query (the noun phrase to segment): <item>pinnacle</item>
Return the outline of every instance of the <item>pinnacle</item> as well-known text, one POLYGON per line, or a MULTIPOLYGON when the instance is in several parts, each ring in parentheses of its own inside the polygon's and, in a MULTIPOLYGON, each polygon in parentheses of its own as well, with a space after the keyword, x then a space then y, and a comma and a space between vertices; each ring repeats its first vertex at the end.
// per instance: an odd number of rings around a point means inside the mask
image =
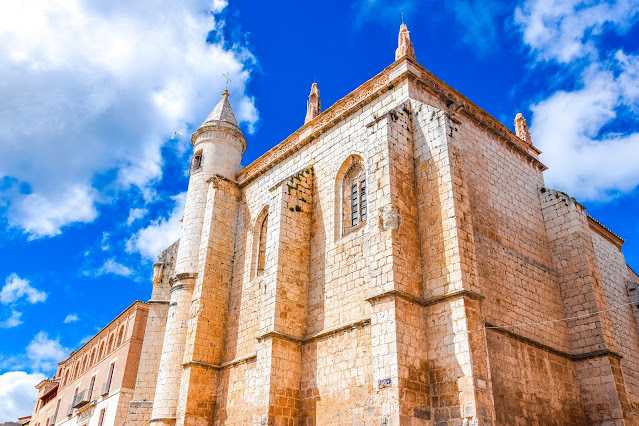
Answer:
POLYGON ((415 55, 413 46, 410 40, 410 33, 407 28, 406 24, 403 22, 401 23, 398 38, 398 47, 395 54, 395 61, 405 56, 407 56, 415 61, 415 55))

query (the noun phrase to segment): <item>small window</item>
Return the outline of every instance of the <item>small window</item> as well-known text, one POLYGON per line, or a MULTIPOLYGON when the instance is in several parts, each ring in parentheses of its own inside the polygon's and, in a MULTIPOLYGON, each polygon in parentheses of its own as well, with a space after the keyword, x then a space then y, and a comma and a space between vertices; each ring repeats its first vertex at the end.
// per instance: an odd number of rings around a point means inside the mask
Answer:
POLYGON ((190 172, 192 173, 202 167, 202 160, 203 159, 202 152, 200 151, 193 156, 191 160, 190 168, 190 172))
POLYGON ((265 268, 266 241, 267 231, 268 214, 266 214, 262 220, 259 231, 259 237, 257 259, 257 275, 260 275, 264 272, 265 268))
POLYGON ((105 415, 106 409, 107 408, 103 408, 100 413, 99 421, 98 422, 98 426, 103 426, 104 422, 105 415))
POLYGON ((107 378, 107 380, 104 387, 103 394, 108 394, 110 391, 113 376, 115 365, 115 363, 111 363, 109 371, 107 378))
POLYGON ((88 393, 87 400, 90 401, 91 401, 92 396, 95 383, 96 376, 94 374, 91 378, 90 384, 88 389, 88 393))

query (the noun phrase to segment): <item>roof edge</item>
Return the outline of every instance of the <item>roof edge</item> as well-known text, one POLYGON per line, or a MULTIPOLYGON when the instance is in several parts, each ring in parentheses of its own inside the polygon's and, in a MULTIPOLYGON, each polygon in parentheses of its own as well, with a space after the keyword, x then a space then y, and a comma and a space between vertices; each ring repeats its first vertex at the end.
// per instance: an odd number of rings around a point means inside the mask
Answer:
POLYGON ((586 213, 588 220, 589 225, 591 229, 615 245, 621 251, 623 245, 625 241, 623 238, 616 234, 611 230, 589 214, 586 213))
POLYGON ((339 120, 349 115, 356 107, 373 99, 385 88, 390 88, 407 78, 412 78, 424 83, 437 97, 464 105, 462 111, 481 126, 488 128, 501 140, 520 154, 524 155, 529 162, 543 171, 548 168, 536 157, 542 152, 533 145, 529 145, 515 135, 513 131, 484 110, 430 72, 420 64, 405 55, 356 88, 313 119, 303 125, 285 139, 273 147, 251 163, 236 175, 236 179, 243 187, 255 178, 299 149, 315 137, 332 127, 339 120))
POLYGON ((136 300, 132 303, 113 319, 103 327, 90 339, 76 350, 71 353, 66 359, 57 363, 59 365, 63 364, 73 357, 76 354, 91 343, 96 337, 100 335, 100 333, 114 323, 117 319, 121 317, 129 311, 136 305, 149 306, 148 302, 144 302, 139 300, 136 300))

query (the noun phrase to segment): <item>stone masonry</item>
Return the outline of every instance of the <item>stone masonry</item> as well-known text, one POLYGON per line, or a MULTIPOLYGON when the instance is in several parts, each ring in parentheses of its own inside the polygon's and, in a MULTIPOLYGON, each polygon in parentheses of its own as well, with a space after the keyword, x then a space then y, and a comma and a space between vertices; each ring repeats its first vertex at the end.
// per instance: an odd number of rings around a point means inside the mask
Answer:
POLYGON ((405 24, 401 24, 395 62, 322 113, 317 83, 312 84, 304 125, 245 169, 240 164, 246 144, 226 93, 192 137, 194 153, 180 239, 162 254, 154 269, 153 288, 136 386, 129 407, 126 425, 449 425, 639 425, 639 277, 628 268, 621 252, 623 240, 586 213, 584 207, 568 195, 545 187, 539 154, 523 115, 516 115, 514 133, 419 64, 405 24))

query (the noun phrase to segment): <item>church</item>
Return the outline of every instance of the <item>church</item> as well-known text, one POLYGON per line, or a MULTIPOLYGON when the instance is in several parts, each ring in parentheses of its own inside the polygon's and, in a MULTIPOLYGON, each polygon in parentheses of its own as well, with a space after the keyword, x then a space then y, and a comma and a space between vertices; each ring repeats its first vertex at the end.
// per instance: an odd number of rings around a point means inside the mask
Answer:
POLYGON ((402 23, 394 63, 322 112, 319 88, 313 83, 304 125, 248 166, 240 165, 247 144, 233 112, 227 91, 192 137, 193 153, 180 239, 164 251, 154 265, 152 291, 134 391, 129 399, 125 425, 576 425, 639 425, 639 279, 627 266, 621 250, 624 240, 585 212, 585 207, 567 194, 544 186, 544 169, 523 115, 516 114, 514 132, 417 63, 407 27, 402 23))

